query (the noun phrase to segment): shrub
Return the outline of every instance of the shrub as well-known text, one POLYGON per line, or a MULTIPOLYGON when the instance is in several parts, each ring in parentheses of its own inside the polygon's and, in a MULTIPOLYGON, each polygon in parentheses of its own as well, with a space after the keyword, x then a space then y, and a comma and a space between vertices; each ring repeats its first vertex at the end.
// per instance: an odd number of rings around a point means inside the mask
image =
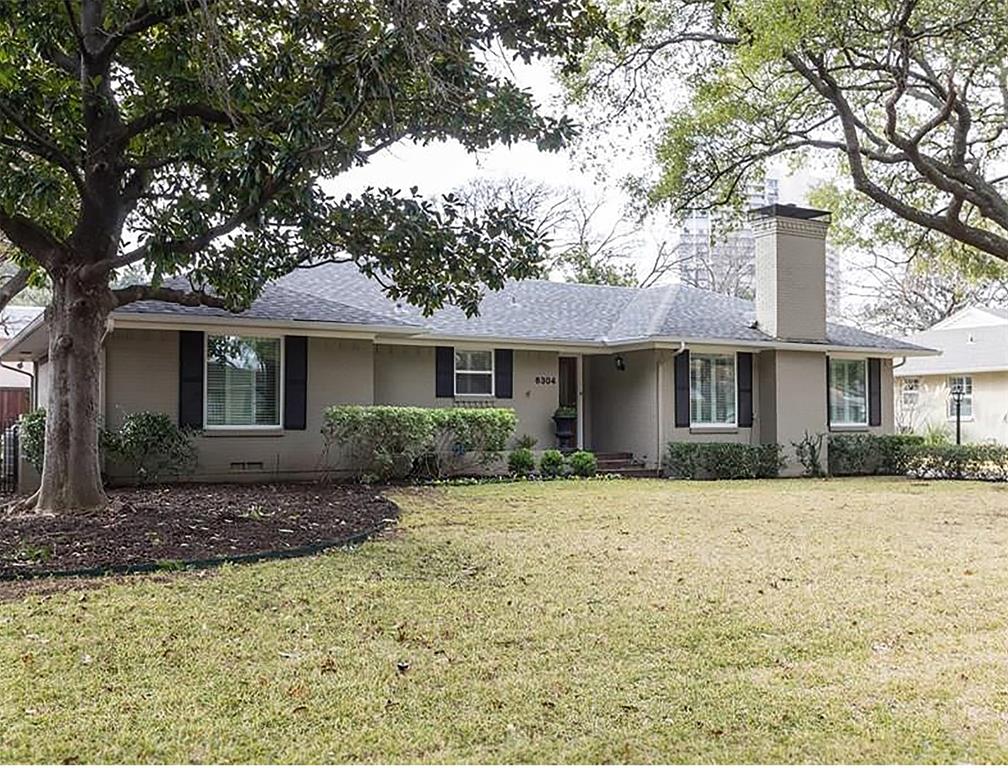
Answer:
POLYGON ((924 444, 925 438, 917 435, 875 435, 864 433, 856 434, 834 434, 829 437, 829 474, 837 475, 906 474, 908 458, 915 448, 924 444))
POLYGON ((579 450, 570 455, 569 459, 569 463, 571 470, 576 476, 585 478, 589 477, 593 477, 597 474, 598 466, 597 458, 594 453, 587 451, 579 450))
POLYGON ((18 435, 21 454, 38 472, 42 472, 44 454, 45 418, 46 410, 41 408, 26 413, 21 416, 18 435))
POLYGON ((544 452, 540 459, 539 470, 541 475, 545 477, 558 477, 563 475, 565 467, 565 460, 563 455, 559 450, 553 449, 549 449, 544 452))
POLYGON ((921 444, 911 450, 907 458, 907 471, 918 478, 939 479, 964 479, 998 481, 1008 481, 1008 447, 994 444, 964 445, 929 445, 921 444))
POLYGON ((783 448, 778 444, 754 445, 735 443, 702 443, 672 442, 667 445, 664 464, 665 473, 668 477, 683 479, 732 479, 777 477, 783 464, 783 448))
POLYGON ((525 448, 516 448, 509 453, 507 461, 509 472, 514 475, 519 476, 526 476, 532 473, 535 468, 535 460, 531 449, 525 448))
POLYGON ((526 448, 530 450, 534 449, 534 448, 538 442, 538 439, 527 434, 524 434, 514 440, 513 448, 526 448))
POLYGON ((821 460, 822 447, 825 435, 821 432, 813 435, 806 431, 801 441, 792 443, 797 459, 803 466, 805 475, 811 477, 822 477, 826 473, 821 460))
POLYGON ((381 482, 418 476, 440 477, 487 466, 500 456, 518 421, 513 410, 493 408, 431 408, 388 406, 332 406, 326 410, 322 429, 325 454, 339 451, 358 479, 381 482))
POLYGON ((104 448, 109 457, 123 463, 139 483, 154 482, 167 476, 179 477, 196 464, 196 449, 194 443, 195 430, 180 428, 167 414, 152 412, 138 412, 127 415, 117 431, 105 433, 104 448))

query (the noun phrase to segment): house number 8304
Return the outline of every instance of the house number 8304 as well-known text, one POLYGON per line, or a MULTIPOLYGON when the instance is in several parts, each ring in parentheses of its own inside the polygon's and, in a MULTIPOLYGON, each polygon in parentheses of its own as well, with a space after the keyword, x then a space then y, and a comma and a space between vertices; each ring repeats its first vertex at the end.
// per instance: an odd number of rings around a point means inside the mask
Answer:
POLYGON ((556 384, 558 378, 554 375, 539 375, 535 377, 535 383, 538 385, 547 385, 556 384))

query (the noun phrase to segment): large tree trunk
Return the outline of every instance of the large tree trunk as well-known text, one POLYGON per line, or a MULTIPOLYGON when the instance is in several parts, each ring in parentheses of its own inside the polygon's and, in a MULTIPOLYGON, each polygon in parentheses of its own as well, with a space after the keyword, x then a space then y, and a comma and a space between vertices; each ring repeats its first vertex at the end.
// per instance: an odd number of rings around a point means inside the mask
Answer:
POLYGON ((35 510, 42 512, 59 512, 96 509, 109 503, 102 484, 98 451, 100 355, 101 343, 109 310, 107 286, 101 285, 83 286, 74 276, 53 279, 53 300, 47 311, 49 322, 49 394, 47 408, 44 458, 41 485, 35 510))

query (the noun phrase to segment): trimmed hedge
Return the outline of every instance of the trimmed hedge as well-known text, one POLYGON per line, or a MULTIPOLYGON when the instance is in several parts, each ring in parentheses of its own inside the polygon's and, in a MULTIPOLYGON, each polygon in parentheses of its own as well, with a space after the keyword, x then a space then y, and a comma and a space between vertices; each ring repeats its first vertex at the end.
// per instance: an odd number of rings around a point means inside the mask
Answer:
POLYGON ((780 444, 751 445, 735 443, 670 442, 665 450, 664 471, 667 477, 681 479, 736 479, 777 477, 783 465, 783 448, 780 444))
POLYGON ((507 463, 510 474, 521 477, 531 475, 535 469, 535 459, 531 449, 523 447, 519 447, 511 451, 508 456, 507 463))
POLYGON ((322 430, 325 454, 341 453, 337 460, 348 465, 358 479, 378 482, 415 477, 438 478, 485 469, 500 456, 516 427, 517 417, 513 410, 498 408, 430 408, 395 406, 346 406, 330 406, 325 412, 322 430))
POLYGON ((973 444, 969 445, 919 445, 909 452, 906 461, 906 471, 915 477, 925 479, 979 480, 1007 482, 1008 478, 1008 446, 989 444, 973 444))
POLYGON ((876 435, 864 433, 855 434, 833 434, 829 436, 828 453, 829 474, 838 476, 853 475, 903 475, 908 472, 910 456, 919 448, 925 445, 925 438, 918 435, 876 435))
POLYGON ((565 458, 561 451, 554 449, 549 449, 543 452, 540 458, 539 469, 540 475, 544 477, 559 477, 563 475, 565 471, 565 458))
POLYGON ((597 476, 598 466, 597 458, 594 453, 589 451, 579 450, 570 455, 568 462, 572 472, 575 476, 585 478, 597 476))

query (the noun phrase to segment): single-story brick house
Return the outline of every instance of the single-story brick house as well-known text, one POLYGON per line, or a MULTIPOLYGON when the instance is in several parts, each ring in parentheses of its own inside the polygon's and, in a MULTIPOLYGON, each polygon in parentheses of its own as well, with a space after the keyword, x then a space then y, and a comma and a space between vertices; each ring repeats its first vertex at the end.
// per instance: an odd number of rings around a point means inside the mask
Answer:
MULTIPOLYGON (((573 406, 578 418, 576 445, 599 452, 626 452, 648 467, 658 467, 668 441, 779 442, 788 449, 806 433, 847 430, 886 432, 893 431, 893 358, 931 354, 931 350, 825 321, 825 247, 828 213, 777 204, 754 212, 757 237, 757 295, 755 303, 679 285, 631 288, 536 281, 514 282, 484 298, 479 317, 469 318, 453 307, 426 317, 410 306, 395 303, 351 265, 330 265, 296 272, 271 284, 249 310, 240 314, 154 302, 130 304, 113 313, 104 343, 101 394, 106 425, 115 428, 127 412, 158 410, 200 430, 198 479, 218 480, 310 477, 320 471, 322 411, 340 403, 475 407, 490 404, 515 408, 519 433, 537 437, 539 450, 555 445, 553 415, 558 406, 573 406)), ((34 402, 46 404, 48 333, 41 318, 0 348, 4 361, 30 360, 38 366, 34 402)))

